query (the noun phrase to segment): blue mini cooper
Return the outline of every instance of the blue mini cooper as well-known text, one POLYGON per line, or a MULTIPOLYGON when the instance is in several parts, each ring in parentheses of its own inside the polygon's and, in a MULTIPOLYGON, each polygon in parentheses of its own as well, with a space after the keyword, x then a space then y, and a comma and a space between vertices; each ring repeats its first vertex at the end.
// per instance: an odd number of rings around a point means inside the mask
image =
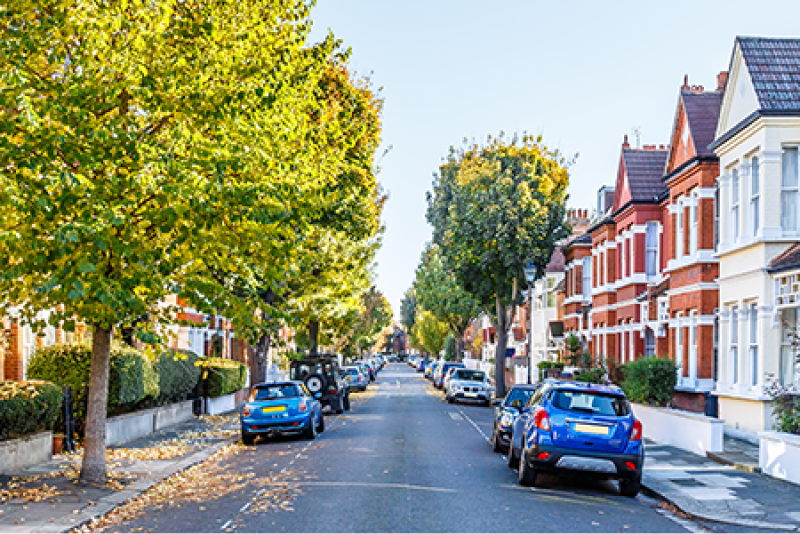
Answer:
POLYGON ((632 498, 640 492, 644 453, 642 424, 633 416, 629 403, 620 387, 564 381, 545 384, 531 396, 514 424, 508 458, 510 467, 519 467, 519 484, 525 486, 535 486, 539 473, 580 472, 598 477, 619 479, 620 494, 632 498))
POLYGON ((318 433, 324 431, 324 420, 320 402, 312 397, 301 382, 284 382, 260 384, 253 387, 248 403, 243 407, 240 418, 242 440, 244 444, 252 444, 257 436, 271 436, 283 434, 300 434, 309 439, 315 439, 318 433))

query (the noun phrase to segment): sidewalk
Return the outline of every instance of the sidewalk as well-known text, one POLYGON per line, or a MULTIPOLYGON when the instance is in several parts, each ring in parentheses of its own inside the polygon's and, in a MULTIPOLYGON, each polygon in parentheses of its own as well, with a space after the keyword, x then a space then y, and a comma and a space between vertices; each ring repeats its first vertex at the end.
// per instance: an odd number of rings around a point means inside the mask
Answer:
POLYGON ((695 518, 738 525, 746 527, 794 531, 800 531, 800 487, 756 472, 757 460, 753 463, 752 447, 747 447, 744 442, 732 442, 730 452, 718 455, 718 461, 646 439, 646 456, 643 485, 646 489, 674 505, 682 511, 695 518))
POLYGON ((81 483, 77 479, 81 459, 76 455, 57 455, 52 461, 34 466, 12 476, 0 475, 0 532, 63 532, 81 525, 111 510, 122 503, 139 495, 158 482, 170 476, 206 459, 230 443, 239 439, 239 423, 238 414, 218 416, 202 416, 144 438, 110 449, 108 464, 111 477, 109 483, 102 487, 81 483))

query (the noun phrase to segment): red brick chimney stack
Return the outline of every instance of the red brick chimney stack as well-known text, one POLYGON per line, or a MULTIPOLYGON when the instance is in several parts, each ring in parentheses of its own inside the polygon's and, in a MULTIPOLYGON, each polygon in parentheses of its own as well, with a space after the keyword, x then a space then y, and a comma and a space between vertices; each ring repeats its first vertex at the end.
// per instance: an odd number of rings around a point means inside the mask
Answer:
POLYGON ((717 79, 717 91, 724 91, 725 88, 727 83, 728 76, 728 72, 727 71, 723 71, 718 74, 717 79))
POLYGON ((628 134, 624 135, 623 148, 630 148, 630 146, 628 140, 628 134))

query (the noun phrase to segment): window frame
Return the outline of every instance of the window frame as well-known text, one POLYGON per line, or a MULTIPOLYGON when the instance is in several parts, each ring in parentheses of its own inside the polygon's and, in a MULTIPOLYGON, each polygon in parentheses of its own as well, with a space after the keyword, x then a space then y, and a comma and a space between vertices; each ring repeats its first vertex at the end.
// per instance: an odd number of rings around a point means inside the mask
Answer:
POLYGON ((800 196, 800 156, 798 147, 795 146, 791 147, 784 147, 782 157, 781 188, 781 226, 784 232, 794 234, 798 233, 798 196, 800 196), (786 184, 787 178, 792 174, 791 169, 787 169, 789 159, 788 154, 794 154, 794 184, 786 184), (787 204, 785 200, 791 198, 794 208, 793 210, 787 210, 787 204), (787 216, 791 216, 793 223, 793 227, 787 224, 787 216))
POLYGON ((751 237, 757 237, 761 222, 760 219, 760 164, 758 156, 752 156, 750 164, 750 205, 751 237))
POLYGON ((731 178, 731 218, 730 237, 732 243, 737 243, 740 239, 740 220, 741 182, 738 168, 733 168, 731 178))
POLYGON ((749 340, 748 355, 749 363, 750 385, 754 387, 760 384, 759 367, 758 332, 758 307, 756 301, 748 305, 748 334, 749 340))
POLYGON ((646 221, 645 240, 645 274, 647 279, 655 278, 659 276, 659 223, 656 221, 646 221), (650 258, 651 252, 653 255, 653 273, 650 272, 650 267, 651 265, 650 258), (650 242, 651 233, 649 228, 653 228, 653 241, 650 242))

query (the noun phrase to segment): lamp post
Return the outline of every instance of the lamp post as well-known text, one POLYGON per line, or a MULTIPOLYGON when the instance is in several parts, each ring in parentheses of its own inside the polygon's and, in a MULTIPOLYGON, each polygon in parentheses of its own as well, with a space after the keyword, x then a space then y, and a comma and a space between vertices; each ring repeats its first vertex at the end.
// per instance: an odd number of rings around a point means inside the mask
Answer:
POLYGON ((533 346, 532 337, 533 315, 533 300, 532 287, 536 274, 537 270, 532 261, 529 261, 527 265, 524 268, 524 272, 528 285, 529 313, 528 351, 528 383, 533 384, 533 346))

